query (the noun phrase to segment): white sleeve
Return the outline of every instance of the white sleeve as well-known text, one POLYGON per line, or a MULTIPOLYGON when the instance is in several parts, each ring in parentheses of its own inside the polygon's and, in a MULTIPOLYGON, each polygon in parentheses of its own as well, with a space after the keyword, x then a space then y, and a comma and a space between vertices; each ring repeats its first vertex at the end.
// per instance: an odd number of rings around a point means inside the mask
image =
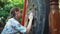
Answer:
POLYGON ((12 25, 16 30, 17 30, 21 32, 22 33, 26 33, 26 27, 22 26, 20 23, 16 22, 12 25))

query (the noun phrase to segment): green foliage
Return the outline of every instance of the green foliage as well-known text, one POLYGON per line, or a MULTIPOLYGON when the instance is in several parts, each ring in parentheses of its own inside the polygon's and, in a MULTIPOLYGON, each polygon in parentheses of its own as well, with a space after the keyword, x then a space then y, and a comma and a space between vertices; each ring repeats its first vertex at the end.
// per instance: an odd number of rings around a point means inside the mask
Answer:
MULTIPOLYGON (((14 7, 20 7, 18 8, 23 9, 24 1, 25 0, 0 0, 0 17, 2 17, 6 19, 9 15, 10 11, 11 8, 14 7)), ((1 20, 0 19, 0 21, 1 21, 1 20)))

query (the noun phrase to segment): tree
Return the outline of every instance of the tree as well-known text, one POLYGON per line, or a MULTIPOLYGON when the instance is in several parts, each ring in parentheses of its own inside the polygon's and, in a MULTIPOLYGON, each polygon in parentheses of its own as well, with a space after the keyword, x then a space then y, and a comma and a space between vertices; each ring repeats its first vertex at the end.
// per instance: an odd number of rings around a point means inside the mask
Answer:
POLYGON ((8 16, 9 16, 10 10, 12 7, 19 7, 22 10, 23 9, 23 5, 24 5, 24 0, 0 0, 0 18, 2 18, 2 19, 0 20, 1 22, 4 22, 4 24, 8 16), (4 17, 2 18, 2 17, 4 17), (3 18, 5 18, 3 19, 3 18), (3 21, 4 20, 4 21, 3 21))

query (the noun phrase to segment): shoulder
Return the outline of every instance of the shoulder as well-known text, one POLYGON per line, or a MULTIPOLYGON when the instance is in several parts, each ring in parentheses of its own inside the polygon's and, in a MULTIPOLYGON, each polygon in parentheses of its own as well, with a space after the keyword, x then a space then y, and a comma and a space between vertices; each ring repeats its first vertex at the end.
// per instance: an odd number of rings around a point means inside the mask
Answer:
POLYGON ((14 20, 15 19, 12 18, 8 19, 9 20, 5 23, 10 23, 14 21, 14 20))
POLYGON ((10 19, 7 20, 9 21, 14 21, 15 19, 14 18, 10 18, 10 19))
POLYGON ((7 21, 10 22, 12 24, 19 24, 19 23, 16 19, 12 18, 7 21))
POLYGON ((7 22, 17 22, 14 18, 10 18, 10 20, 9 18, 7 22))

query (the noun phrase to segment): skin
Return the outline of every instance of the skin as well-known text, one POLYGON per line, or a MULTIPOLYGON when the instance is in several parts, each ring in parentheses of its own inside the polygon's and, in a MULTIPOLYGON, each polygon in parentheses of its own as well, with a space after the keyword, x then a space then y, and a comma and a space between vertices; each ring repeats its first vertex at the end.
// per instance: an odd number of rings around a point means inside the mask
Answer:
MULTIPOLYGON (((33 18, 33 14, 32 13, 28 15, 30 16, 28 17, 29 19, 29 23, 27 27, 26 28, 26 34, 28 34, 31 28, 33 18)), ((21 15, 20 11, 15 11, 15 18, 18 19, 22 16, 21 15)))

